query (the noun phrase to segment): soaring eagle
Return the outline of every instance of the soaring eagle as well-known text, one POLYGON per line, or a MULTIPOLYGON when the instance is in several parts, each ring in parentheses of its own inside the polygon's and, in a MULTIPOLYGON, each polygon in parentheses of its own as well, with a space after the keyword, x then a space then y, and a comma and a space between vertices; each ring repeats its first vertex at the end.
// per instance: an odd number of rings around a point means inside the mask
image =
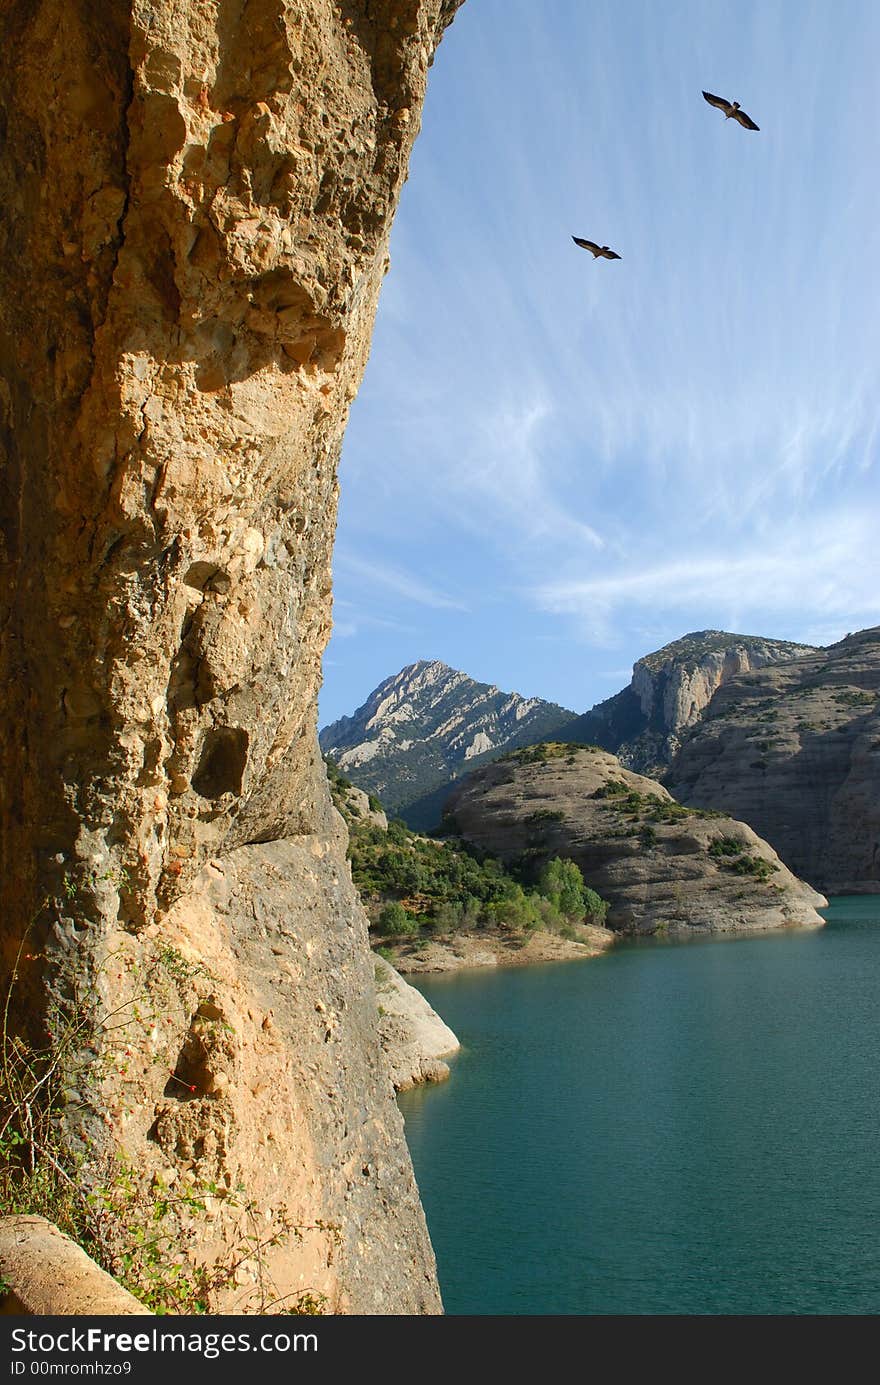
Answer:
POLYGON ((734 118, 747 130, 758 131, 760 127, 741 109, 738 102, 732 102, 703 90, 702 95, 707 102, 724 113, 726 119, 734 118))
POLYGON ((602 257, 611 260, 623 258, 607 246, 600 246, 592 241, 575 236, 571 236, 575 244, 591 252, 594 258, 602 257))

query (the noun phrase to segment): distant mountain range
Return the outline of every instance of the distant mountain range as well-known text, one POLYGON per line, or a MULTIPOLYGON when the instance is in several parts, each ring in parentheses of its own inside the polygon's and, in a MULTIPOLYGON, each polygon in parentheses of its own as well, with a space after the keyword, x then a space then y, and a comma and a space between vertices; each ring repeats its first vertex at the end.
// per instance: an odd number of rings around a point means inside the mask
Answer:
POLYGON ((597 745, 618 755, 624 765, 641 773, 662 774, 677 750, 683 733, 700 720, 716 690, 733 676, 816 652, 811 646, 720 631, 693 632, 636 662, 630 686, 581 715, 540 698, 526 698, 477 681, 439 661, 419 661, 382 682, 358 710, 326 727, 320 734, 321 748, 356 785, 379 796, 389 811, 404 818, 411 827, 423 830, 439 823, 442 806, 454 783, 472 769, 511 750, 551 739, 597 745))
POLYGON ((436 825, 451 785, 468 770, 509 750, 552 738, 576 716, 574 712, 537 698, 526 698, 474 680, 437 660, 415 662, 381 683, 359 709, 320 731, 320 747, 356 785, 379 796, 388 812, 403 817, 412 828, 421 829, 436 825))

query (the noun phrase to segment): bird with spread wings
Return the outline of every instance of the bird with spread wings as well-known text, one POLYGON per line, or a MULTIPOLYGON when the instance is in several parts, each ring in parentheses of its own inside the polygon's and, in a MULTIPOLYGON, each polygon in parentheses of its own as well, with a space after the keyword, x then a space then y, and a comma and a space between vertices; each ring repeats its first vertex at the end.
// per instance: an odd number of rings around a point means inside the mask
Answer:
POLYGON ((746 130, 758 131, 760 127, 741 109, 738 102, 731 102, 726 99, 703 90, 702 95, 707 102, 724 113, 726 119, 735 118, 746 130))
POLYGON ((607 246, 600 246, 594 242, 576 236, 572 236, 573 241, 580 247, 591 252, 594 258, 602 257, 610 260, 623 258, 607 246))

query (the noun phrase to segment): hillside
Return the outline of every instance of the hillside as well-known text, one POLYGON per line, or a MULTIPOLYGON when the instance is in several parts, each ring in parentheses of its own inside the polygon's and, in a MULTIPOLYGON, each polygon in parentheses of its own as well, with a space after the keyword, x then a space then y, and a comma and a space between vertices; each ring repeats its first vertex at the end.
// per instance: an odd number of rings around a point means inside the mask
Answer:
POLYGON ((798 874, 826 893, 880 892, 880 626, 848 636, 831 647, 730 680, 716 694, 703 721, 687 736, 665 779, 673 794, 694 807, 716 807, 745 819, 770 842, 798 874))
POLYGON ((526 875, 539 875, 547 860, 557 857, 573 861, 610 906, 606 922, 614 930, 633 933, 664 933, 757 931, 796 925, 818 926, 823 922, 815 910, 826 901, 789 871, 770 846, 745 824, 715 811, 682 807, 659 783, 624 768, 614 756, 600 749, 569 744, 547 744, 512 754, 469 775, 450 797, 447 818, 448 828, 526 875))
POLYGON ((686 730, 700 721, 717 690, 734 676, 815 652, 812 647, 791 642, 711 630, 690 633, 635 662, 631 684, 574 720, 559 733, 567 740, 598 745, 616 754, 623 764, 642 773, 661 774, 674 755, 686 730))
POLYGON ((506 865, 495 855, 451 834, 441 839, 416 835, 400 819, 390 823, 374 808, 364 811, 364 797, 328 760, 327 774, 334 803, 348 825, 351 874, 366 909, 373 943, 401 971, 447 970, 462 966, 517 964, 525 961, 567 959, 594 955, 613 940, 604 923, 608 905, 584 880, 578 867, 553 860, 541 876, 506 865))
POLYGON ((428 828, 439 822, 441 805, 450 784, 460 773, 505 751, 546 738, 571 719, 574 713, 538 698, 526 698, 474 680, 438 660, 414 662, 380 684, 361 707, 320 731, 320 749, 362 788, 379 796, 389 812, 402 816, 414 828, 428 828))

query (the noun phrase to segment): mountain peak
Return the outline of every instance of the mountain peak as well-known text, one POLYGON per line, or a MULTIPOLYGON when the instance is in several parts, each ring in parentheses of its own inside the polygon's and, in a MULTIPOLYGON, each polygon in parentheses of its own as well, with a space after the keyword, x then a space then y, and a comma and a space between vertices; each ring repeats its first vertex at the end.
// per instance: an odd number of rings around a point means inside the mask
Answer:
MULTIPOLYGON (((543 739, 571 720, 574 713, 538 698, 526 698, 477 681, 439 660, 418 660, 383 681, 350 717, 343 717, 320 732, 320 746, 358 786, 379 795, 387 807, 406 816, 410 805, 444 787, 461 771, 511 749, 543 739)), ((420 827, 426 823, 417 816, 407 820, 420 827)), ((433 809, 427 813, 427 820, 437 819, 433 809)))
POLYGON ((733 677, 775 664, 784 663, 814 654, 815 647, 788 641, 711 629, 690 632, 635 661, 631 685, 588 711, 567 729, 568 740, 591 741, 618 755, 627 768, 654 775, 664 772, 678 748, 682 734, 700 720, 719 687, 733 677))
POLYGON ((760 663, 776 662, 814 652, 816 647, 790 641, 713 629, 690 632, 637 660, 635 668, 642 666, 655 670, 667 664, 701 660, 712 655, 720 655, 730 650, 749 650, 760 663))

